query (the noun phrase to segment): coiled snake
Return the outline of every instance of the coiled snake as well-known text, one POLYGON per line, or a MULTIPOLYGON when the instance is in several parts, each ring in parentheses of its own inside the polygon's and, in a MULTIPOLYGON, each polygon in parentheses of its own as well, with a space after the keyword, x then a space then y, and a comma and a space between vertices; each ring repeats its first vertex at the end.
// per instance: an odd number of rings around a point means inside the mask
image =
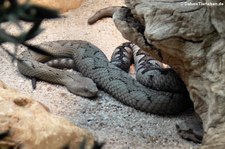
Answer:
POLYGON ((163 68, 161 63, 150 57, 149 57, 135 45, 130 43, 126 43, 116 49, 113 55, 112 62, 109 62, 103 52, 98 48, 89 42, 76 40, 63 40, 59 41, 45 42, 39 45, 39 47, 49 52, 52 56, 45 56, 30 51, 26 51, 21 54, 20 61, 18 61, 18 68, 21 73, 27 76, 41 79, 47 81, 60 84, 66 86, 69 91, 82 96, 94 96, 97 91, 96 84, 98 88, 108 93, 126 105, 130 106, 142 111, 157 114, 176 114, 181 112, 188 108, 191 104, 188 94, 186 90, 185 86, 173 69, 169 67, 163 68), (50 66, 55 64, 53 59, 56 59, 61 58, 72 59, 70 60, 62 60, 58 61, 78 71, 87 78, 84 78, 76 74, 47 66, 42 62, 48 62, 50 66), (136 66, 136 71, 137 81, 127 73, 116 66, 116 65, 120 64, 121 68, 126 69, 130 67, 128 59, 132 57, 129 53, 133 53, 134 62, 136 66))
MULTIPOLYGON (((92 25, 93 24, 99 20, 106 17, 110 17, 113 18, 116 27, 120 30, 119 24, 121 23, 124 25, 126 24, 130 30, 127 30, 127 36, 131 36, 128 34, 132 34, 136 31, 141 33, 144 34, 145 26, 144 26, 133 16, 132 12, 129 8, 125 7, 117 6, 111 6, 99 10, 92 16, 88 19, 88 24, 92 25)), ((193 117, 190 119, 184 121, 176 125, 177 131, 178 134, 183 138, 187 140, 191 140, 195 142, 201 143, 203 136, 204 133, 203 124, 200 118, 194 111, 192 106, 191 112, 193 113, 193 117)), ((162 76, 166 76, 164 80, 162 80, 166 82, 172 79, 167 77, 169 75, 164 75, 162 76)), ((144 38, 141 38, 137 39, 133 39, 134 41, 139 40, 147 40, 144 38)), ((154 48, 153 46, 148 44, 148 40, 146 43, 148 47, 154 48)), ((156 82, 157 86, 161 83, 157 80, 156 82)), ((148 68, 143 66, 143 69, 147 70, 148 72, 148 68)), ((171 84, 171 88, 175 86, 171 84)), ((138 38, 139 34, 135 36, 138 38)), ((157 74, 157 71, 153 72, 157 74)), ((182 84, 180 87, 182 88, 182 84)), ((167 85, 170 84, 169 82, 167 85)))

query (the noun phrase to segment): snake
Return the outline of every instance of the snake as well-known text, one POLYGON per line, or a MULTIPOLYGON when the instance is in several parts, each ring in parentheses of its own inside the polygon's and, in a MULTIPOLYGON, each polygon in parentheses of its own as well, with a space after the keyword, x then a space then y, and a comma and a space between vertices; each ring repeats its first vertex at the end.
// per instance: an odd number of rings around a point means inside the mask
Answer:
POLYGON ((120 9, 122 7, 120 6, 109 6, 111 7, 107 7, 99 10, 93 15, 88 19, 88 24, 91 25, 95 23, 99 20, 103 18, 108 18, 106 17, 112 18, 112 17, 115 12, 116 11, 120 9))
MULTIPOLYGON (((91 25, 95 23, 99 20, 103 18, 109 17, 115 19, 113 15, 116 13, 122 15, 120 18, 121 20, 126 21, 130 28, 131 28, 134 30, 136 30, 143 33, 144 35, 144 30, 145 28, 139 21, 135 19, 131 12, 132 12, 128 7, 120 6, 111 6, 99 10, 92 16, 88 19, 88 24, 91 25)), ((176 125, 177 132, 180 137, 189 141, 192 141, 196 143, 201 143, 202 141, 204 132, 202 120, 200 118, 197 113, 196 114, 192 105, 192 108, 189 109, 192 114, 193 114, 192 118, 187 120, 183 121, 176 125)), ((148 44, 148 42, 146 42, 147 46, 151 46, 151 48, 154 48, 154 46, 148 44)), ((150 70, 146 67, 143 67, 143 69, 145 69, 146 71, 150 70)), ((172 79, 166 77, 163 81, 172 79)), ((159 84, 158 80, 157 79, 156 83, 159 84)), ((174 88, 174 85, 170 85, 173 86, 174 88)), ((136 41, 136 39, 133 40, 136 41)), ((179 86, 182 87, 182 86, 183 85, 179 86)), ((169 84, 171 83, 166 83, 169 84)))
POLYGON ((131 43, 126 43, 116 48, 113 54, 111 63, 107 58, 103 52, 96 46, 87 41, 77 40, 60 40, 54 41, 44 42, 36 46, 48 52, 51 56, 43 55, 27 50, 21 53, 18 65, 19 72, 26 76, 36 78, 50 82, 64 85, 72 93, 85 96, 86 92, 90 97, 95 95, 98 89, 100 89, 106 92, 124 104, 132 107, 138 110, 145 112, 162 115, 172 115, 180 113, 191 106, 191 102, 187 91, 183 82, 172 68, 168 66, 164 67, 160 62, 149 56, 137 46, 131 43), (64 64, 60 66, 67 65, 67 68, 71 68, 81 73, 82 75, 70 72, 49 66, 44 63, 50 63, 48 64, 54 66, 54 60, 56 64, 60 62, 64 64), (131 61, 127 60, 133 57, 135 65, 137 79, 134 78, 127 73, 131 63, 131 61))

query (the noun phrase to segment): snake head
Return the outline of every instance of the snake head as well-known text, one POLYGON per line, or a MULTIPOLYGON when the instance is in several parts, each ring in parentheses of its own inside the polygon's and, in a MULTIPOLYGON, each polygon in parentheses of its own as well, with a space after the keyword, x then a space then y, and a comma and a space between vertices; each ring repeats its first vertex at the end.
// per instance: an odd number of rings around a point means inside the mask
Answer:
POLYGON ((67 79, 67 80, 65 85, 70 92, 77 95, 85 97, 93 97, 97 96, 98 90, 98 89, 95 83, 89 78, 81 76, 77 76, 75 77, 71 77, 71 79, 67 79))

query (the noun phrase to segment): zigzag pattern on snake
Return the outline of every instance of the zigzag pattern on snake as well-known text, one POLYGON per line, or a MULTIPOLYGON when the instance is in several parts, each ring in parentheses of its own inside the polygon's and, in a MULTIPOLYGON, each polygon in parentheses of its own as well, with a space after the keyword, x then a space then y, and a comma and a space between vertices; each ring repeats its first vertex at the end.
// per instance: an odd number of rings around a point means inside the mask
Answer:
MULTIPOLYGON (((46 62, 55 58, 71 58, 73 61, 73 68, 82 73, 82 75, 91 79, 96 83, 97 87, 108 93, 126 105, 133 107, 139 110, 156 114, 176 114, 181 112, 188 108, 191 104, 189 97, 183 82, 179 79, 177 79, 177 74, 170 68, 163 69, 157 61, 151 58, 147 58, 146 53, 142 53, 136 45, 130 44, 121 46, 126 48, 119 47, 114 54, 114 58, 118 58, 119 53, 125 55, 126 55, 126 51, 120 50, 123 49, 134 50, 134 57, 136 65, 137 76, 141 76, 139 81, 150 85, 148 88, 134 79, 124 71, 114 65, 115 59, 110 63, 102 51, 91 43, 85 41, 71 40, 62 40, 58 41, 46 42, 39 45, 40 47, 49 52, 52 56, 45 56, 26 51, 22 55, 18 64, 19 71, 23 74, 32 77, 38 77, 39 79, 43 79, 64 85, 71 91, 70 87, 73 83, 71 75, 61 73, 61 70, 47 66, 36 61, 46 62), (150 79, 151 83, 146 83, 146 79, 150 79), (162 84, 162 89, 160 89, 160 81, 162 84), (172 84, 167 85, 167 81, 172 84), (168 76, 168 79, 165 77, 168 76)), ((121 59, 122 64, 126 57, 121 59)), ((82 85, 83 81, 76 85, 82 85)), ((97 90, 95 88, 93 92, 97 90)))
MULTIPOLYGON (((118 27, 117 24, 118 22, 123 21, 132 29, 131 32, 133 32, 132 30, 135 30, 144 34, 145 27, 136 19, 133 17, 130 9, 126 7, 116 6, 109 6, 111 7, 104 8, 97 11, 94 15, 89 18, 88 23, 88 24, 92 25, 93 24, 99 20, 106 17, 110 17, 113 18, 114 22, 118 21, 114 24, 118 27)), ((177 131, 178 134, 183 138, 190 141, 191 140, 199 143, 202 141, 204 129, 203 128, 203 124, 201 120, 198 115, 194 113, 193 108, 192 111, 194 115, 192 119, 187 121, 182 122, 176 125, 177 131)), ((162 75, 166 78, 161 81, 168 85, 171 83, 165 83, 166 81, 171 80, 171 76, 169 79, 167 75, 162 75)), ((147 71, 149 70, 146 66, 150 65, 145 63, 144 61, 142 66, 144 70, 147 71)), ((156 80, 156 84, 159 88, 159 79, 156 79, 156 77, 154 77, 155 82, 156 80)), ((153 46, 148 44, 148 40, 145 44, 156 50, 153 46)), ((157 70, 154 72, 155 71, 150 71, 156 73, 157 75, 157 70)), ((118 64, 120 65, 121 64, 117 62, 114 64, 118 64)), ((145 80, 144 82, 150 82, 146 80, 145 80)), ((182 88, 181 84, 177 86, 179 86, 182 88)), ((149 59, 147 58, 145 57, 145 59, 149 59)), ((172 78, 176 78, 178 77, 174 77, 172 78)), ((173 86, 174 88, 174 85, 170 85, 173 86)), ((152 68, 151 65, 150 68, 152 68)), ((143 78, 143 77, 144 76, 140 77, 143 78)), ((137 73, 138 75, 138 70, 137 73)))

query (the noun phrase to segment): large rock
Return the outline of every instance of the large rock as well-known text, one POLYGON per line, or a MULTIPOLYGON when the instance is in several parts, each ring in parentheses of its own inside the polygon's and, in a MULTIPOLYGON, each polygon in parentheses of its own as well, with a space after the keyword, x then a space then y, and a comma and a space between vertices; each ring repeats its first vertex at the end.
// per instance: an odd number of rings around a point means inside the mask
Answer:
POLYGON ((72 124, 65 119, 49 113, 48 108, 42 104, 34 100, 27 96, 22 95, 13 89, 7 87, 4 83, 0 81, 0 148, 12 148, 31 149, 62 149, 64 148, 79 149, 83 144, 85 149, 91 149, 95 147, 96 143, 91 133, 86 130, 78 127, 72 124))
MULTIPOLYGON (((59 10, 61 12, 65 12, 72 9, 78 8, 81 4, 83 0, 30 0, 30 2, 35 4, 50 8, 59 10)), ((22 3, 28 1, 26 0, 20 0, 18 1, 22 3)))
POLYGON ((195 109, 203 121, 205 134, 203 140, 201 148, 225 148, 225 63, 225 6, 225 1, 219 2, 219 0, 207 0, 208 5, 202 1, 203 3, 197 3, 193 0, 186 1, 186 2, 166 0, 162 1, 152 0, 125 0, 126 4, 129 9, 123 8, 116 12, 113 17, 115 25, 125 38, 135 43, 142 48, 150 53, 155 57, 160 60, 171 65, 178 73, 184 81, 190 93, 190 97, 194 103, 195 109), (218 4, 224 4, 221 6, 215 6, 216 2, 218 4))

